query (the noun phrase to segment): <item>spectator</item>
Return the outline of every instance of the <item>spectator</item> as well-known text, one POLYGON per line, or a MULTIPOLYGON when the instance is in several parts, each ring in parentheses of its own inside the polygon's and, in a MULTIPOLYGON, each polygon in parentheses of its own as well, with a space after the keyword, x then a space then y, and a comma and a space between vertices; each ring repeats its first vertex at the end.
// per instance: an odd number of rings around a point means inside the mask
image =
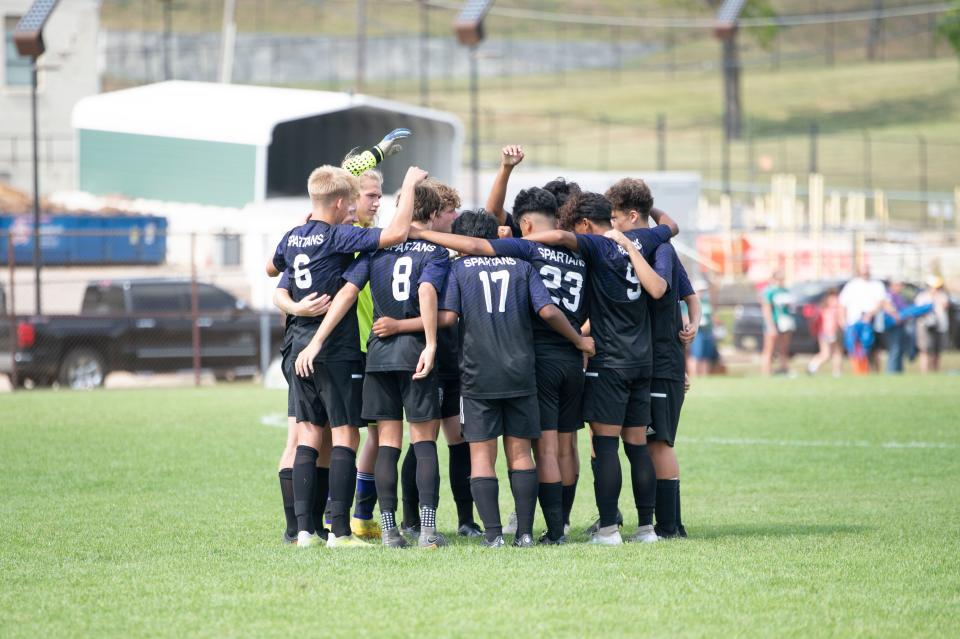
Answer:
POLYGON ((771 375, 774 356, 779 357, 779 367, 776 374, 789 375, 789 350, 792 336, 796 329, 796 320, 789 307, 790 298, 788 289, 784 288, 784 276, 781 269, 775 269, 768 285, 761 294, 761 300, 764 323, 764 342, 762 356, 762 371, 764 375, 771 375))
POLYGON ((833 377, 839 377, 842 372, 842 351, 840 339, 842 321, 838 293, 836 289, 829 289, 826 294, 821 304, 818 324, 819 328, 818 333, 819 352, 812 358, 808 366, 808 373, 812 375, 816 373, 819 367, 830 359, 832 363, 833 377))
POLYGON ((892 321, 887 323, 885 331, 887 352, 886 372, 895 374, 903 372, 903 359, 906 352, 906 347, 908 336, 906 330, 906 321, 899 315, 909 305, 902 295, 903 283, 899 280, 895 279, 890 282, 887 294, 886 310, 892 321))
POLYGON ((947 343, 949 298, 944 289, 944 283, 942 277, 932 275, 926 279, 927 288, 917 295, 915 302, 919 305, 932 304, 932 312, 922 317, 917 320, 917 345, 920 352, 920 365, 922 373, 938 372, 940 363, 940 355, 947 343))
POLYGON ((713 296, 709 285, 706 280, 697 280, 694 286, 696 292, 701 302, 701 317, 698 331, 690 348, 691 365, 688 367, 691 375, 702 376, 710 374, 719 363, 719 355, 714 334, 712 303, 713 296))
POLYGON ((867 373, 867 366, 875 342, 872 328, 872 323, 878 311, 886 300, 886 290, 882 282, 871 279, 870 268, 865 263, 860 265, 857 276, 846 284, 840 292, 839 301, 843 309, 844 327, 848 351, 854 366, 854 372, 867 373))

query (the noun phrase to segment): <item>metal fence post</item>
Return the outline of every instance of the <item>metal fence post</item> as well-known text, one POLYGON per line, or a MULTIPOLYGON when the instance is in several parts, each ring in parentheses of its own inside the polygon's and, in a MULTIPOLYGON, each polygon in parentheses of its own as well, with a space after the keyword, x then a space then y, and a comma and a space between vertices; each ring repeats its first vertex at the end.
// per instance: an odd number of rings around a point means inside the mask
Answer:
POLYGON ((260 366, 262 379, 266 378, 270 363, 271 357, 270 314, 270 310, 265 310, 260 312, 260 366))
POLYGON ((815 122, 811 122, 809 128, 809 164, 808 173, 812 175, 818 173, 818 124, 815 122))
POLYGON ((925 135, 918 135, 918 142, 919 164, 919 189, 923 196, 923 204, 924 208, 923 215, 924 226, 928 226, 929 220, 928 176, 927 159, 928 161, 927 148, 927 143, 925 135))
POLYGON ((192 336, 192 351, 194 379, 195 386, 200 386, 200 368, 201 364, 200 349, 200 336, 198 312, 198 290, 196 256, 196 233, 192 232, 190 238, 191 283, 191 314, 192 336))
POLYGON ((657 134, 657 167, 658 171, 666 171, 666 115, 660 112, 657 116, 656 128, 657 134))
POLYGON ((869 131, 865 130, 863 132, 863 154, 864 176, 864 187, 867 191, 872 190, 872 182, 873 178, 872 173, 872 153, 871 140, 869 131))

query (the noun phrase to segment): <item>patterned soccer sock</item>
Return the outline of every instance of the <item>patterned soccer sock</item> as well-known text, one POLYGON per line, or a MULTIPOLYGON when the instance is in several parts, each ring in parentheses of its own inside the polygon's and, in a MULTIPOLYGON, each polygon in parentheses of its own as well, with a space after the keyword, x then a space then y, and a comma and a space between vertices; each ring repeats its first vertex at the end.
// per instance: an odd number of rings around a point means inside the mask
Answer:
POLYGON ((472 495, 485 530, 486 541, 491 542, 497 537, 502 535, 502 526, 500 518, 498 499, 498 479, 494 477, 473 477, 470 481, 472 495))
POLYGON ((297 535, 298 529, 298 524, 294 506, 293 483, 293 468, 282 468, 278 473, 280 485, 283 507, 286 523, 286 537, 293 537, 297 535))
POLYGON ((324 512, 327 505, 329 489, 329 468, 323 467, 316 467, 316 483, 313 513, 314 524, 318 532, 325 530, 324 523, 324 512))
POLYGON ((624 442, 624 448, 631 467, 631 477, 635 502, 638 514, 638 526, 652 525, 656 501, 657 485, 654 466, 646 445, 635 445, 624 442))
POLYGON ((435 534, 436 528, 436 508, 426 505, 420 506, 421 531, 421 535, 425 534, 428 536, 435 534))
POLYGON ((381 506, 380 514, 381 528, 384 533, 391 529, 396 528, 396 520, 394 511, 386 511, 381 506))
POLYGON ((579 475, 576 474, 573 485, 563 485, 562 490, 563 522, 565 525, 569 525, 570 521, 570 516, 575 499, 579 475))
POLYGON ((359 519, 366 520, 371 520, 373 517, 373 510, 377 500, 377 491, 374 474, 358 471, 356 483, 356 498, 353 516, 359 519))
POLYGON ((334 446, 331 453, 330 478, 330 486, 331 498, 330 503, 331 525, 333 534, 338 537, 347 536, 351 534, 348 518, 348 513, 353 500, 356 478, 356 453, 348 447, 342 446, 334 446))
POLYGON ((448 446, 449 456, 448 471, 451 489, 458 512, 458 526, 473 522, 473 498, 471 492, 470 479, 471 465, 469 447, 467 442, 448 446))
POLYGON ((402 465, 400 478, 403 500, 403 523, 405 527, 411 528, 420 526, 419 513, 419 497, 416 478, 417 470, 417 459, 412 445, 407 448, 402 465))
POLYGON ((515 504, 517 516, 517 525, 516 536, 519 537, 524 534, 532 534, 534 516, 537 502, 538 484, 536 469, 528 470, 514 470, 510 475, 510 482, 515 504))
POLYGON ((297 520, 298 531, 315 532, 315 524, 313 520, 313 506, 315 495, 317 450, 309 446, 299 445, 296 450, 292 474, 294 501, 294 509, 297 520))
POLYGON ((563 487, 561 482, 553 483, 540 483, 538 488, 539 490, 539 501, 547 526, 547 536, 553 541, 558 540, 563 534, 563 487))
POLYGON ((398 481, 397 468, 401 452, 399 448, 388 446, 380 446, 375 467, 376 483, 382 522, 385 522, 384 515, 388 513, 393 524, 389 526, 382 523, 384 530, 395 527, 395 514, 397 507, 397 485, 398 481))
POLYGON ((595 496, 599 514, 601 527, 607 527, 616 524, 619 497, 622 483, 622 478, 619 454, 619 438, 615 437, 594 435, 592 439, 596 456, 592 462, 594 470, 594 484, 595 496))
POLYGON ((657 533, 669 536, 676 534, 678 529, 677 524, 678 480, 672 479, 663 480, 657 479, 656 484, 656 503, 655 508, 657 533))

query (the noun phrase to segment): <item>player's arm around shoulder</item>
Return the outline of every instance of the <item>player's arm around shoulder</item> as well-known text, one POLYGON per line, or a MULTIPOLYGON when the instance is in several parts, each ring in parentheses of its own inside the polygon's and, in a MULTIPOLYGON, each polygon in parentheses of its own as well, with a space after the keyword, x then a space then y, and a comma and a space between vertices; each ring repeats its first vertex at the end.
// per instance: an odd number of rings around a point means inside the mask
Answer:
POLYGON ((641 285, 653 299, 660 299, 667 292, 667 283, 661 276, 654 271, 633 244, 634 243, 621 232, 615 229, 611 229, 604 234, 604 236, 617 242, 627 253, 634 270, 641 285))
POLYGON ((543 231, 527 235, 522 239, 532 242, 537 242, 552 246, 561 246, 575 252, 579 252, 579 246, 576 234, 571 232, 557 229, 558 230, 543 231))
POLYGON ((493 249, 489 240, 422 229, 411 227, 409 234, 410 239, 426 241, 456 252, 465 255, 493 256, 496 254, 493 249))
POLYGON ((383 248, 404 242, 408 239, 413 214, 415 191, 416 186, 425 180, 429 174, 425 171, 412 165, 408 170, 402 186, 398 208, 389 225, 380 233, 379 248, 383 248))

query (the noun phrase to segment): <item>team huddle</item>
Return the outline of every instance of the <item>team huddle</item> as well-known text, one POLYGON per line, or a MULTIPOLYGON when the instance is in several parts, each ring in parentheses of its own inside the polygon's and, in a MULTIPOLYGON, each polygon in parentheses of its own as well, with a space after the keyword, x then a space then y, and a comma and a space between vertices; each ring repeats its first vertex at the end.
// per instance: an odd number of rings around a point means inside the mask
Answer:
POLYGON ((510 533, 517 548, 534 546, 534 517, 538 500, 546 525, 539 544, 566 544, 580 471, 576 436, 586 421, 591 428, 593 487, 600 518, 588 529, 591 544, 622 544, 620 439, 627 457, 639 525, 628 540, 646 543, 686 535, 680 516, 679 466, 673 447, 685 392, 685 347, 696 335, 701 307, 670 240, 679 230, 671 217, 654 208, 649 187, 640 179, 624 178, 600 195, 561 179, 520 191, 509 214, 503 208, 508 179, 523 157, 521 147, 508 146, 485 209, 460 212, 457 191, 411 166, 403 181, 394 215, 385 229, 373 225, 383 191, 377 164, 396 152, 409 131, 398 128, 366 152, 350 154, 341 167, 321 166, 307 179, 312 211, 305 223, 286 232, 266 268, 270 277, 281 276, 273 301, 287 315, 282 367, 288 382, 288 440, 278 470, 286 520, 285 541, 305 548, 326 541, 327 547, 371 547, 376 538, 386 547, 438 548, 448 543, 435 522, 441 484, 437 444, 442 429, 449 452, 448 476, 458 515, 457 535, 480 538, 484 547, 501 547, 510 533), (501 520, 496 459, 502 443, 514 508, 505 526, 501 520), (410 445, 403 457, 404 422, 409 426, 410 445), (360 428, 368 430, 361 450, 360 428))

